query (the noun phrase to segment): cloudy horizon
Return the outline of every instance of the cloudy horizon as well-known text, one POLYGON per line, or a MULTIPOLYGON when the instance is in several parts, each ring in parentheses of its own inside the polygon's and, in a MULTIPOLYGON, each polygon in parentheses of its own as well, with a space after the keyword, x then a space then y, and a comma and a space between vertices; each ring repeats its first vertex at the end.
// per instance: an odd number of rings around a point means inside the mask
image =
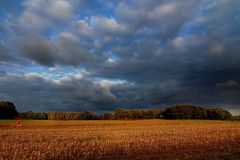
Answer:
POLYGON ((223 107, 235 114, 240 114, 240 1, 232 0, 203 0, 199 1, 193 0, 122 0, 118 1, 82 0, 14 0, 0 2, 0 100, 8 100, 14 102, 19 111, 89 111, 102 112, 111 111, 119 107, 132 108, 150 108, 165 107, 172 104, 181 103, 190 103, 200 105, 204 107, 223 107))

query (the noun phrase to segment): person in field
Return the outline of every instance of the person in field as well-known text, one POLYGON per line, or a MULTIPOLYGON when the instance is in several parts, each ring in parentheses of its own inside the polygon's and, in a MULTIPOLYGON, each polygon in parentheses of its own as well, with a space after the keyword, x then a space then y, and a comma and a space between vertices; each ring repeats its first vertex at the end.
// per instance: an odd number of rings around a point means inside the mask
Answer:
POLYGON ((17 128, 21 127, 21 122, 19 118, 17 118, 16 121, 16 126, 17 128))

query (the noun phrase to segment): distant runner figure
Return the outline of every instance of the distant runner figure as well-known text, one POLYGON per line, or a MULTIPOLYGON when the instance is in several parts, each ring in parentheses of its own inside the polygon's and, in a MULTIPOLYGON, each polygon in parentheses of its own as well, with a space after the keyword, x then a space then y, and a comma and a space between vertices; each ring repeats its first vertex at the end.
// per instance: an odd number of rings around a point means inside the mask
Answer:
POLYGON ((21 122, 19 118, 17 118, 16 121, 16 126, 17 128, 21 127, 21 122))

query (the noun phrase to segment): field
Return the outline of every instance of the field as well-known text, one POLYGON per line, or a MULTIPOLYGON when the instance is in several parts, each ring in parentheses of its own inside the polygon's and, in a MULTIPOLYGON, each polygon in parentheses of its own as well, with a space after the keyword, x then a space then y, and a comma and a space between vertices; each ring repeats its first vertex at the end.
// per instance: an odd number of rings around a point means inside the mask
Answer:
POLYGON ((107 120, 103 121, 22 121, 22 128, 15 128, 15 121, 0 121, 0 160, 11 159, 65 159, 181 159, 207 159, 211 160, 218 159, 240 159, 240 123, 228 121, 209 121, 187 120, 145 120, 127 121, 117 120, 113 121, 107 120))

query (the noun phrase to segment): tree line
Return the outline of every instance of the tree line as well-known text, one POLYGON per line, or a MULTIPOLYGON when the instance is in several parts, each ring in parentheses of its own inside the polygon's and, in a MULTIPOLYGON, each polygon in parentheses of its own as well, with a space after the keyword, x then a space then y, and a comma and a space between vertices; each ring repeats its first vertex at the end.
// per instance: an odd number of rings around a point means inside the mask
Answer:
POLYGON ((84 111, 86 112, 51 112, 47 113, 41 112, 31 112, 33 111, 19 113, 18 117, 19 116, 22 119, 33 119, 38 120, 36 119, 43 120, 125 120, 144 119, 152 119, 163 118, 161 117, 162 115, 161 114, 163 110, 161 109, 141 110, 130 110, 122 108, 118 108, 120 109, 116 109, 114 112, 102 113, 104 114, 99 114, 92 112, 84 111))
POLYGON ((31 112, 33 111, 18 113, 14 104, 11 102, 4 101, 6 102, 0 102, 0 119, 12 119, 18 117, 22 119, 49 120, 126 120, 149 119, 199 119, 222 120, 231 120, 232 116, 230 112, 221 108, 209 109, 202 108, 201 106, 190 104, 173 105, 165 109, 136 109, 132 110, 123 108, 119 108, 111 112, 100 114, 95 113, 86 111, 84 112, 51 112, 47 113, 43 112, 31 112))

